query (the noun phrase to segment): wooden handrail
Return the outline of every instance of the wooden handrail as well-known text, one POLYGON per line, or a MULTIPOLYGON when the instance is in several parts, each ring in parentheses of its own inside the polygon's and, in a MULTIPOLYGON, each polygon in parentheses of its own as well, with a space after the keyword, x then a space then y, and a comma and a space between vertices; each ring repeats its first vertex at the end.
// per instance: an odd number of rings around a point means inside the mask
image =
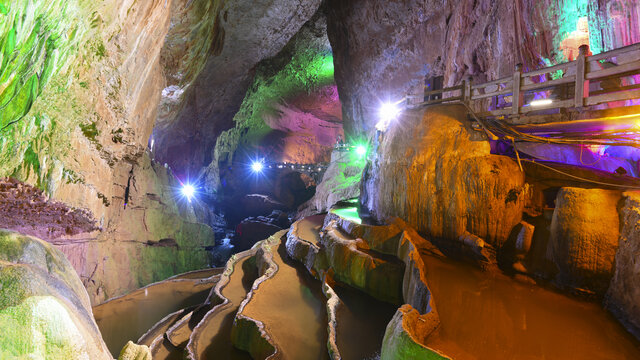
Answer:
MULTIPOLYGON (((640 73, 640 43, 628 46, 593 56, 588 56, 588 46, 584 45, 579 48, 579 54, 576 60, 525 73, 522 73, 522 65, 518 64, 512 76, 506 77, 480 84, 472 84, 470 78, 465 79, 460 85, 442 89, 426 91, 422 94, 408 95, 407 99, 423 99, 415 106, 435 104, 452 101, 462 101, 466 103, 512 94, 512 101, 508 108, 480 111, 481 114, 493 116, 507 115, 516 116, 540 110, 559 108, 580 108, 620 100, 640 99, 640 85, 633 85, 595 91, 591 96, 589 92, 589 84, 590 80, 601 81, 607 78, 628 76, 640 73), (570 84, 574 84, 573 89, 573 94, 569 99, 561 100, 554 99, 550 104, 532 107, 523 105, 525 92, 551 91, 557 88, 563 89, 561 94, 571 89, 570 84), (560 70, 564 71, 564 75, 558 79, 534 83, 532 77, 555 72, 560 70), (615 57, 620 57, 612 66, 604 69, 600 68, 598 61, 615 57), (440 95, 440 98, 427 100, 425 98, 440 95), (485 92, 488 87, 497 87, 493 91, 485 92), (449 94, 460 90, 460 95, 449 94)), ((486 102, 481 104, 486 107, 486 102)))

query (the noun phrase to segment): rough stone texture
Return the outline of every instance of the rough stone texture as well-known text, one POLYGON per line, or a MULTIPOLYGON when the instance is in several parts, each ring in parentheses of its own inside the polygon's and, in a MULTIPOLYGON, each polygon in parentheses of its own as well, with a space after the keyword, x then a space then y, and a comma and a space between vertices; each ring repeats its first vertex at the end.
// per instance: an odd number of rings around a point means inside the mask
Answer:
POLYGON ((0 358, 88 359, 112 359, 93 318, 88 295, 72 266, 62 253, 51 245, 41 240, 11 232, 0 230, 0 317, 0 358))
POLYGON ((451 359, 424 345, 423 344, 427 336, 436 329, 439 323, 436 315, 434 319, 431 313, 422 316, 414 309, 409 305, 402 305, 398 310, 388 325, 384 337, 382 346, 380 360, 436 359, 451 359))
MULTIPOLYGON (((231 166, 238 168, 257 159, 263 159, 267 162, 284 162, 307 164, 329 161, 331 151, 338 137, 343 137, 341 107, 333 75, 334 66, 332 52, 327 38, 325 18, 319 12, 303 26, 300 30, 275 57, 264 60, 256 65, 255 76, 238 111, 233 118, 233 127, 222 133, 216 141, 212 159, 206 170, 206 187, 214 189, 229 182, 224 170, 231 166)), ((223 187, 226 194, 230 189, 223 187)))
POLYGON ((605 298, 605 305, 636 337, 640 339, 640 259, 638 255, 640 251, 640 192, 627 192, 623 194, 624 205, 620 211, 620 217, 623 222, 620 233, 619 247, 615 259, 615 271, 605 298))
POLYGON ((482 133, 472 130, 466 118, 466 110, 461 105, 447 105, 405 112, 398 121, 398 126, 393 126, 383 134, 365 171, 361 202, 374 218, 382 222, 387 218, 394 216, 400 217, 419 232, 426 234, 431 238, 460 243, 460 238, 467 233, 473 234, 496 248, 502 247, 513 227, 521 221, 526 189, 523 174, 514 160, 503 156, 490 155, 489 144, 482 133))
POLYGON ((267 238, 278 231, 282 230, 282 227, 276 225, 259 219, 249 218, 240 223, 237 228, 237 234, 233 241, 234 247, 234 251, 243 251, 249 249, 257 242, 267 238))
POLYGON ((338 202, 344 200, 355 198, 360 195, 360 183, 366 162, 366 158, 347 151, 334 150, 331 156, 331 161, 324 175, 321 183, 317 185, 315 195, 308 201, 300 206, 298 210, 297 218, 301 218, 315 214, 326 212, 338 202))
POLYGON ((596 189, 562 188, 558 193, 550 231, 550 240, 549 244, 551 255, 559 270, 557 279, 561 284, 602 294, 606 291, 614 271, 614 258, 618 247, 619 227, 619 218, 617 207, 622 194, 618 191, 596 189))
POLYGON ((358 240, 347 237, 340 232, 332 222, 324 228, 325 233, 322 237, 322 253, 326 258, 328 269, 332 273, 335 280, 352 286, 378 299, 396 304, 402 303, 403 299, 402 291, 404 268, 404 264, 395 258, 383 258, 378 254, 369 252, 366 247, 357 246, 358 240))
MULTIPOLYGON (((175 186, 173 176, 158 167, 153 169, 145 150, 157 116, 157 105, 160 100, 163 78, 159 61, 162 42, 169 28, 170 10, 163 1, 108 0, 102 2, 20 0, 2 3, 0 14, 0 67, 0 99, 13 99, 5 109, 3 101, 0 149, 0 178, 10 176, 44 191, 44 196, 64 204, 72 212, 54 220, 65 221, 74 213, 86 210, 87 216, 102 231, 92 232, 84 227, 56 229, 47 237, 65 252, 88 288, 92 301, 97 302, 180 272, 206 266, 208 262, 202 247, 213 241, 211 232, 188 216, 189 208, 181 216, 169 186, 175 186), (128 193, 130 202, 125 211, 123 201, 128 193), (175 244, 181 247, 155 247, 159 244, 175 244)), ((42 226, 38 219, 28 215, 18 227, 25 228, 42 226)))
MULTIPOLYGON (((107 299, 156 281, 165 279, 173 275, 205 267, 209 264, 209 255, 205 247, 214 245, 214 235, 212 229, 205 225, 197 223, 193 214, 189 215, 187 202, 176 202, 175 188, 179 186, 169 171, 163 167, 151 162, 147 156, 143 156, 134 168, 134 178, 132 178, 127 207, 124 207, 124 197, 114 196, 109 207, 109 222, 104 225, 104 230, 96 234, 89 234, 85 237, 61 238, 52 240, 67 256, 76 269, 88 290, 93 303, 99 303, 107 299)), ((129 173, 122 171, 119 183, 126 183, 129 173)), ((119 194, 124 193, 124 188, 120 188, 119 194)))
POLYGON ((588 18, 590 46, 594 52, 605 51, 639 42, 640 8, 635 0, 593 1, 526 0, 508 1, 452 1, 412 0, 388 1, 369 0, 353 1, 331 0, 327 4, 328 33, 334 53, 336 68, 336 81, 343 106, 345 132, 349 135, 362 134, 372 129, 378 120, 377 112, 382 101, 395 101, 403 98, 409 89, 416 85, 422 85, 423 77, 444 76, 444 85, 457 84, 468 74, 478 83, 497 79, 512 74, 515 64, 522 63, 529 70, 566 61, 568 56, 581 43, 573 41, 570 46, 566 40, 577 40, 578 20, 583 17, 588 18))
POLYGON ((138 345, 130 341, 129 341, 122 350, 117 360, 152 360, 152 356, 148 346, 144 345, 138 345))
POLYGON ((235 1, 179 0, 173 6, 176 11, 172 20, 176 25, 169 33, 168 46, 163 53, 164 64, 168 74, 162 113, 154 133, 157 146, 156 156, 164 162, 170 162, 173 166, 184 170, 191 169, 194 173, 210 163, 213 148, 219 133, 232 127, 232 119, 239 108, 252 79, 255 66, 262 60, 276 55, 312 16, 320 4, 320 0, 297 1, 289 0, 265 1, 235 1))

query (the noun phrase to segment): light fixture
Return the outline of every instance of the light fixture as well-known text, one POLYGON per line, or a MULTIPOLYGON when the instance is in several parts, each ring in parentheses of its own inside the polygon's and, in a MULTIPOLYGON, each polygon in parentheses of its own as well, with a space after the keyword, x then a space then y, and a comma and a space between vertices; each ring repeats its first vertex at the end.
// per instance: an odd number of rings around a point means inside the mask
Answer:
POLYGON ((195 194, 195 189, 192 185, 188 184, 184 184, 181 190, 183 195, 187 198, 189 203, 195 194))
POLYGON ((367 148, 363 145, 358 145, 356 148, 356 154, 360 156, 361 157, 367 154, 367 148))
POLYGON ((401 109, 399 106, 400 102, 395 103, 383 103, 380 108, 379 115, 380 119, 376 125, 376 129, 385 132, 392 120, 395 120, 401 111, 401 109))
POLYGON ((264 165, 262 161, 254 161, 251 166, 252 171, 256 173, 260 173, 263 171, 264 167, 264 165))
POLYGON ((534 107, 541 106, 549 105, 553 103, 553 100, 551 99, 537 99, 539 100, 535 100, 531 101, 530 106, 534 107))
POLYGON ((400 109, 397 104, 393 103, 383 103, 380 109, 380 113, 379 113, 381 120, 389 121, 395 119, 398 115, 400 113, 400 109))

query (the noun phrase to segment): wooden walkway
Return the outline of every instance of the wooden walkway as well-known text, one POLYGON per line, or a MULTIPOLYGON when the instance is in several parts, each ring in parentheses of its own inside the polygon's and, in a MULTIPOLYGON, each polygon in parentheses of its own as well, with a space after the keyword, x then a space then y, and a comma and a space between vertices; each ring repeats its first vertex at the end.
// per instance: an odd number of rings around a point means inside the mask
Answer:
POLYGON ((581 46, 577 60, 529 72, 522 72, 522 65, 517 65, 513 75, 482 84, 473 84, 469 78, 457 86, 435 90, 426 89, 406 96, 407 107, 414 108, 427 105, 451 102, 463 102, 481 118, 499 119, 510 124, 524 124, 566 121, 598 117, 600 112, 605 109, 618 108, 617 114, 640 113, 640 106, 626 106, 627 100, 640 100, 640 81, 629 77, 640 74, 640 43, 591 56, 587 45, 581 46))

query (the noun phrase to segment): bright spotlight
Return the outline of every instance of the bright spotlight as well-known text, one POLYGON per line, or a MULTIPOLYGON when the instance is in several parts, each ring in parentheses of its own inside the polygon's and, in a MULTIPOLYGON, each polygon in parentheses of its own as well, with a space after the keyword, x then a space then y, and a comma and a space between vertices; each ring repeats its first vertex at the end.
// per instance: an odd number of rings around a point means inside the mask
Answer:
POLYGON ((363 145, 358 145, 356 148, 356 154, 360 156, 362 156, 366 155, 367 151, 367 148, 363 145))
POLYGON ((192 185, 188 184, 184 184, 182 188, 182 193, 188 200, 190 202, 195 193, 195 189, 192 185))
POLYGON ((400 112, 400 109, 397 104, 391 103, 383 103, 380 109, 380 118, 383 120, 388 121, 392 120, 396 118, 400 112))
POLYGON ((261 161, 254 161, 251 166, 252 171, 256 173, 260 173, 263 171, 264 165, 261 161))

